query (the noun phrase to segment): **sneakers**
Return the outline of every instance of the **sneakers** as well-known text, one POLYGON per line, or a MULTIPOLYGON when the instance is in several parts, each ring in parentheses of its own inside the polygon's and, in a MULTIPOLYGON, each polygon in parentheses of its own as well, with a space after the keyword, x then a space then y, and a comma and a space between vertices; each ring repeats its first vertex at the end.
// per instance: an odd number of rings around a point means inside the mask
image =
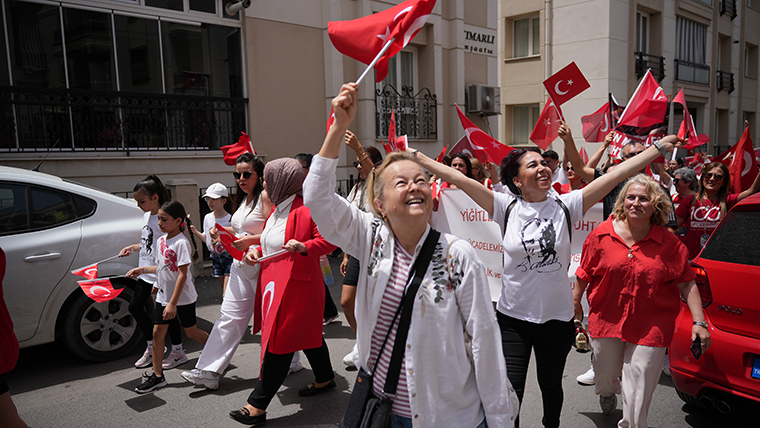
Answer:
POLYGON ((137 368, 145 368, 152 365, 152 346, 147 346, 147 347, 143 355, 135 362, 134 366, 137 368))
POLYGON ((664 363, 663 368, 662 370, 665 375, 670 376, 671 376, 669 361, 669 358, 667 354, 666 354, 664 359, 664 363))
POLYGON ((214 390, 218 388, 220 375, 218 373, 211 371, 206 371, 195 368, 190 371, 185 371, 180 374, 184 379, 193 384, 199 386, 214 390))
POLYGON ((354 360, 357 353, 357 347, 355 344, 351 352, 344 357, 342 361, 343 361, 344 365, 345 365, 350 368, 355 368, 354 360))
POLYGON ((339 316, 339 314, 337 314, 335 315, 327 318, 323 318, 323 325, 325 326, 329 324, 338 320, 339 316))
POLYGON ((135 388, 136 392, 141 394, 150 392, 156 389, 166 386, 167 382, 163 373, 160 378, 153 373, 149 375, 146 373, 142 375, 145 380, 142 384, 135 388))
POLYGON ((612 414, 615 410, 617 406, 617 400, 616 395, 612 394, 614 395, 608 396, 601 396, 600 394, 599 400, 601 409, 604 415, 608 415, 612 414))
POLYGON ((593 366, 593 364, 588 371, 583 374, 580 375, 576 378, 579 384, 586 385, 595 385, 595 374, 593 366))
POLYGON ((304 368, 300 360, 301 359, 299 359, 296 364, 291 364, 291 365, 288 371, 288 375, 292 374, 301 370, 304 368))
POLYGON ((162 362, 162 369, 170 369, 175 367, 188 361, 187 357, 183 350, 176 350, 172 349, 168 356, 166 356, 162 362))

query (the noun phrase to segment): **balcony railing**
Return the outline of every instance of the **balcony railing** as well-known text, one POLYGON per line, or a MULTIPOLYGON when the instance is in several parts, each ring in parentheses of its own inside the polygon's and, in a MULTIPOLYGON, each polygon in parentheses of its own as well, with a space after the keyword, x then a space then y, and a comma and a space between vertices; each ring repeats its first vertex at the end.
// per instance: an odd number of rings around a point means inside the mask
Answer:
POLYGON ((41 88, 0 87, 0 150, 13 151, 28 151, 45 150, 60 140, 55 150, 182 150, 215 149, 235 141, 246 128, 246 111, 248 99, 174 95, 164 95, 41 88))
POLYGON ((719 11, 721 16, 728 14, 733 21, 737 16, 737 7, 736 0, 720 0, 719 11))
POLYGON ((727 90, 729 94, 734 91, 735 87, 734 80, 734 74, 730 72, 720 71, 720 69, 717 73, 717 88, 718 92, 723 90, 727 90))
POLYGON ((660 83, 665 77, 665 58, 663 57, 641 52, 635 52, 635 71, 638 80, 645 75, 647 70, 651 69, 653 77, 660 83))
POLYGON ((391 113, 395 110, 396 135, 407 135, 409 139, 437 139, 437 96, 425 87, 414 95, 412 87, 403 86, 400 93, 391 85, 385 85, 382 90, 377 89, 375 93, 376 109, 376 139, 387 139, 391 113))
POLYGON ((691 82, 706 85, 710 85, 710 67, 706 65, 694 63, 682 60, 676 59, 675 64, 676 71, 675 74, 675 80, 682 81, 691 82))

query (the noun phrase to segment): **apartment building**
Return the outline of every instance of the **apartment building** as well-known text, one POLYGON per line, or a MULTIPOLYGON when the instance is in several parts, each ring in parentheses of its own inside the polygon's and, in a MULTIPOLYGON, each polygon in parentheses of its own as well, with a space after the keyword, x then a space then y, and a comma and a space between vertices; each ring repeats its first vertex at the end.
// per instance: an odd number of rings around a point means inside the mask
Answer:
MULTIPOLYGON (((707 153, 719 153, 737 142, 744 129, 744 120, 748 121, 753 136, 757 136, 760 100, 758 89, 758 47, 760 43, 760 1, 714 0, 529 0, 522 2, 499 1, 499 64, 502 110, 499 138, 504 143, 517 146, 529 146, 528 137, 547 98, 542 81, 572 61, 576 62, 592 86, 562 107, 577 143, 583 142, 580 118, 595 111, 606 103, 610 92, 624 105, 636 89, 640 79, 649 68, 667 94, 675 95, 682 88, 698 132, 707 134, 712 140, 706 147, 707 153)), ((677 132, 683 113, 676 104, 670 120, 670 132, 677 132)), ((558 139, 552 146, 561 152, 561 143, 558 139)), ((592 151, 599 145, 585 143, 592 151)))

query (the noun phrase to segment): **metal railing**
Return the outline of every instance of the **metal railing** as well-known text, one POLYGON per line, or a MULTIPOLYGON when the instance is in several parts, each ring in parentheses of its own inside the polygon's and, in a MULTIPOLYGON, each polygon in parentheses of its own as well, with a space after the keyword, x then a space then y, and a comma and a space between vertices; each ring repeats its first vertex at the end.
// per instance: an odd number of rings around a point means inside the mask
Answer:
POLYGON ((734 78, 734 74, 730 72, 720 71, 720 69, 717 73, 717 88, 718 92, 723 90, 727 90, 729 94, 734 91, 735 87, 734 78))
POLYGON ((736 0, 720 0, 719 8, 720 16, 727 14, 730 16, 731 20, 734 20, 737 16, 737 7, 736 0))
POLYGON ((423 88, 415 94, 412 87, 403 86, 400 93, 391 85, 385 85, 382 90, 376 89, 375 93, 376 121, 376 139, 387 139, 391 113, 395 110, 396 135, 407 135, 409 139, 437 139, 437 97, 427 88, 423 88))
POLYGON ((675 62, 675 80, 691 82, 706 85, 710 85, 710 67, 707 65, 689 62, 687 61, 676 59, 675 62))
POLYGON ((665 77, 665 58, 663 57, 641 52, 635 52, 635 72, 638 80, 646 74, 646 70, 650 69, 654 78, 660 83, 665 77))
POLYGON ((0 150, 13 151, 27 151, 46 150, 60 139, 55 151, 120 150, 182 150, 215 149, 234 142, 242 131, 246 130, 246 111, 248 100, 244 98, 234 98, 114 92, 65 89, 0 87, 0 150))

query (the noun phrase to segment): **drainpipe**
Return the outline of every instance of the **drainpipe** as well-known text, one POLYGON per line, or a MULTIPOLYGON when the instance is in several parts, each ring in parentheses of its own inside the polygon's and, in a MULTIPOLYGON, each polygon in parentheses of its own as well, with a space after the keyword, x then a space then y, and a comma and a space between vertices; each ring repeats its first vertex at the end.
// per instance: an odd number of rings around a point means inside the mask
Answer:
POLYGON ((544 80, 552 75, 552 56, 553 52, 552 45, 553 16, 552 0, 545 0, 545 42, 544 46, 545 52, 545 73, 544 80))

